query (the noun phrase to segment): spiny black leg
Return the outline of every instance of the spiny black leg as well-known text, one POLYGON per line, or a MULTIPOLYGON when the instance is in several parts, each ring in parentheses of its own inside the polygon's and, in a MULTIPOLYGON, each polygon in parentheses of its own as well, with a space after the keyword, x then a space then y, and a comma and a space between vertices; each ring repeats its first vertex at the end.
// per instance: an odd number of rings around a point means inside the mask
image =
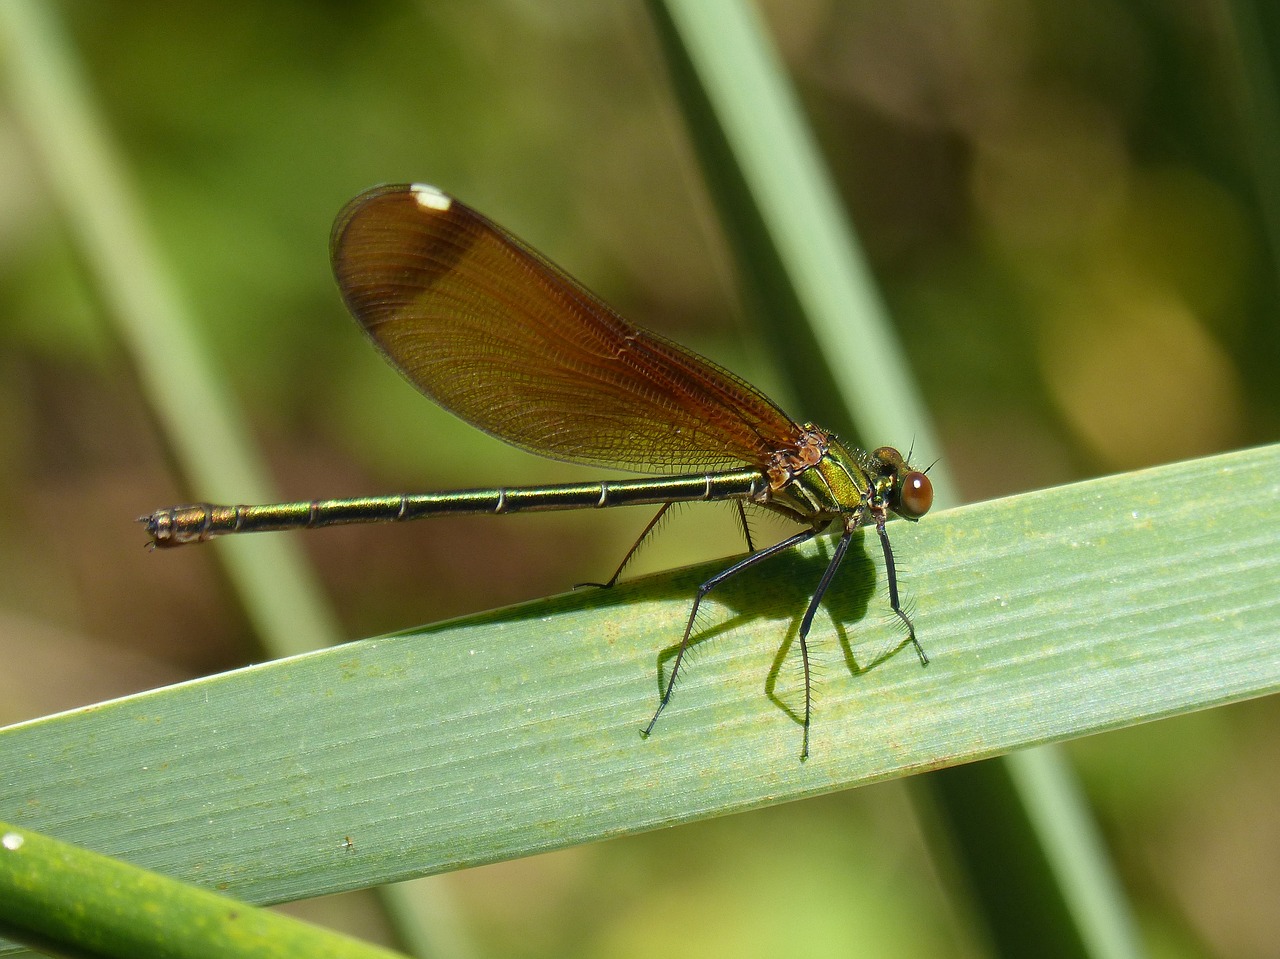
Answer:
POLYGON ((615 585, 624 570, 647 539, 665 514, 674 504, 669 502, 662 505, 627 552, 619 565, 607 582, 586 582, 574 584, 574 589, 587 587, 610 588, 615 585))
POLYGON ((811 716, 811 684, 810 665, 807 646, 807 637, 819 606, 837 571, 850 544, 855 527, 846 529, 839 541, 831 559, 812 596, 801 622, 797 636, 801 651, 803 667, 805 692, 805 703, 803 740, 801 760, 806 760, 809 753, 809 736, 811 716))
POLYGON ((929 660, 916 637, 913 623, 901 606, 897 587, 896 572, 892 549, 885 528, 886 518, 885 511, 881 509, 874 512, 876 526, 881 544, 886 565, 887 579, 891 607, 893 611, 907 627, 910 640, 914 646, 922 666, 928 666, 929 660))
MULTIPOLYGON (((654 715, 641 732, 642 737, 648 737, 655 725, 659 716, 670 700, 683 657, 688 647, 699 607, 703 599, 720 583, 768 558, 783 552, 812 538, 817 534, 818 529, 808 529, 748 556, 704 582, 698 587, 688 620, 672 666, 671 672, 654 715)), ((808 711, 806 706, 806 744, 807 734, 808 711)))
POLYGON ((739 499, 735 504, 740 525, 743 534, 747 545, 747 553, 754 553, 755 549, 743 502, 739 499))

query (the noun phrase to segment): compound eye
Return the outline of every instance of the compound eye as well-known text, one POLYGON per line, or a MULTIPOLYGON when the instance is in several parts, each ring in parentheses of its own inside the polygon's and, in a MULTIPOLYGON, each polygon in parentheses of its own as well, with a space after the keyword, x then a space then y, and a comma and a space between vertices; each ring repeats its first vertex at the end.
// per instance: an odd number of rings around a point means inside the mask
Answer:
POLYGON ((933 504, 934 493, 931 481, 924 473, 917 471, 907 471, 902 476, 899 484, 896 511, 906 519, 915 520, 926 514, 933 504))

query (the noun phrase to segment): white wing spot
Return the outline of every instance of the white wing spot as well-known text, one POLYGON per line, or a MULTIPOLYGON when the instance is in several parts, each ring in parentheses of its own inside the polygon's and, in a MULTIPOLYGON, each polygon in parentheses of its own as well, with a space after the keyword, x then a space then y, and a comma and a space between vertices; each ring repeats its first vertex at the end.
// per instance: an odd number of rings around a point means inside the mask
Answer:
POLYGON ((434 186, 423 184, 412 184, 409 189, 414 195, 419 206, 425 209, 442 212, 448 211, 452 205, 453 199, 434 186))

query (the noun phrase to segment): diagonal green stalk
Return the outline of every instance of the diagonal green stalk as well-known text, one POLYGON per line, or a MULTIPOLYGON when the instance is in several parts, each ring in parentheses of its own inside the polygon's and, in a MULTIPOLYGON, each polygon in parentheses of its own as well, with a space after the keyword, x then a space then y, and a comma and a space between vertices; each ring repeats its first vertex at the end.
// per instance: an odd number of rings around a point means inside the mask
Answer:
MULTIPOLYGON (((823 423, 854 423, 860 437, 873 437, 872 446, 913 436, 919 449, 940 449, 903 352, 787 80, 748 4, 735 0, 652 0, 650 5, 710 191, 723 218, 747 293, 806 410, 823 423)), ((974 767, 932 776, 924 786, 953 829, 954 843, 996 941, 1068 943, 1063 955, 1124 956, 1135 954, 1136 933, 1088 810, 1062 756, 1020 755, 1014 768, 974 767), (982 867, 991 846, 1008 850, 997 875, 982 867), (1001 840, 1011 833, 1031 837, 1031 851, 1019 857, 1013 850, 1028 847, 1001 840), (1003 908, 1011 885, 1022 890, 1016 917, 1003 908), (1040 808, 1062 809, 1064 815, 1049 817, 1036 814, 1040 808), (1054 854, 1065 848, 1083 851, 1073 859, 1054 854), (976 805, 974 796, 999 797, 999 802, 976 805)), ((931 472, 942 503, 952 496, 945 464, 931 472)))
POLYGON ((393 959, 400 955, 283 915, 254 907, 40 834, 0 823, 0 933, 51 954, 112 959, 159 956, 199 959, 232 956, 254 959, 301 956, 341 959, 393 959), (59 902, 60 909, 47 909, 48 902, 59 902))
MULTIPOLYGON (((800 408, 868 448, 915 438, 917 449, 940 449, 927 412, 912 381, 907 361, 815 143, 771 48, 746 4, 731 0, 655 3, 650 5, 687 127, 703 167, 705 180, 738 263, 737 278, 760 321, 757 326, 788 375, 800 408)), ((931 472, 937 488, 951 486, 945 462, 931 472)))
MULTIPOLYGON (((103 311, 132 359, 142 388, 163 429, 177 467, 189 486, 215 499, 270 498, 266 468, 246 444, 243 417, 199 344, 193 313, 181 297, 152 236, 124 166, 47 4, 17 0, 0 5, 0 48, 10 97, 84 262, 103 311)), ((279 541, 232 545, 220 553, 232 582, 265 645, 278 656, 335 643, 340 638, 319 587, 296 542, 279 541)))
MULTIPOLYGON (((187 487, 212 498, 266 502, 275 499, 264 464, 246 440, 245 420, 199 342, 193 312, 183 300, 154 241, 122 161, 56 21, 56 13, 46 3, 14 0, 0 5, 0 64, 12 103, 67 222, 103 310, 123 344, 187 487)), ((216 543, 219 559, 264 648, 276 657, 332 645, 343 639, 323 590, 296 541, 285 536, 216 543)), ((403 890, 388 890, 381 897, 406 938, 423 943, 432 937, 412 917, 415 908, 403 890)), ((450 912, 442 889, 414 891, 430 899, 433 914, 450 912)))

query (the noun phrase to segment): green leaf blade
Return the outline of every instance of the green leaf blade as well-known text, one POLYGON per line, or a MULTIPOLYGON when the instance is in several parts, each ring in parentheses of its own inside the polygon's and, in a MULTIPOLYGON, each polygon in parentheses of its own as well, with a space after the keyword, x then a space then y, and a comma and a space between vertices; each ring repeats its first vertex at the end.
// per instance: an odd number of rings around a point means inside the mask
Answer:
POLYGON ((800 727, 763 693, 765 677, 823 566, 829 541, 779 560, 719 598, 676 697, 647 742, 637 734, 657 701, 657 653, 678 639, 693 587, 716 566, 677 571, 602 591, 581 591, 507 610, 239 670, 0 731, 6 774, 0 786, 0 817, 255 901, 287 900, 498 860, 812 795, 1280 690, 1280 495, 1280 447, 1269 447, 975 505, 890 528, 931 665, 924 670, 907 651, 855 676, 844 667, 841 630, 858 662, 902 639, 884 610, 881 575, 865 557, 848 564, 811 640, 821 665, 810 762, 799 762, 800 727), (1221 510, 1222 502, 1249 502, 1251 510, 1221 510))

